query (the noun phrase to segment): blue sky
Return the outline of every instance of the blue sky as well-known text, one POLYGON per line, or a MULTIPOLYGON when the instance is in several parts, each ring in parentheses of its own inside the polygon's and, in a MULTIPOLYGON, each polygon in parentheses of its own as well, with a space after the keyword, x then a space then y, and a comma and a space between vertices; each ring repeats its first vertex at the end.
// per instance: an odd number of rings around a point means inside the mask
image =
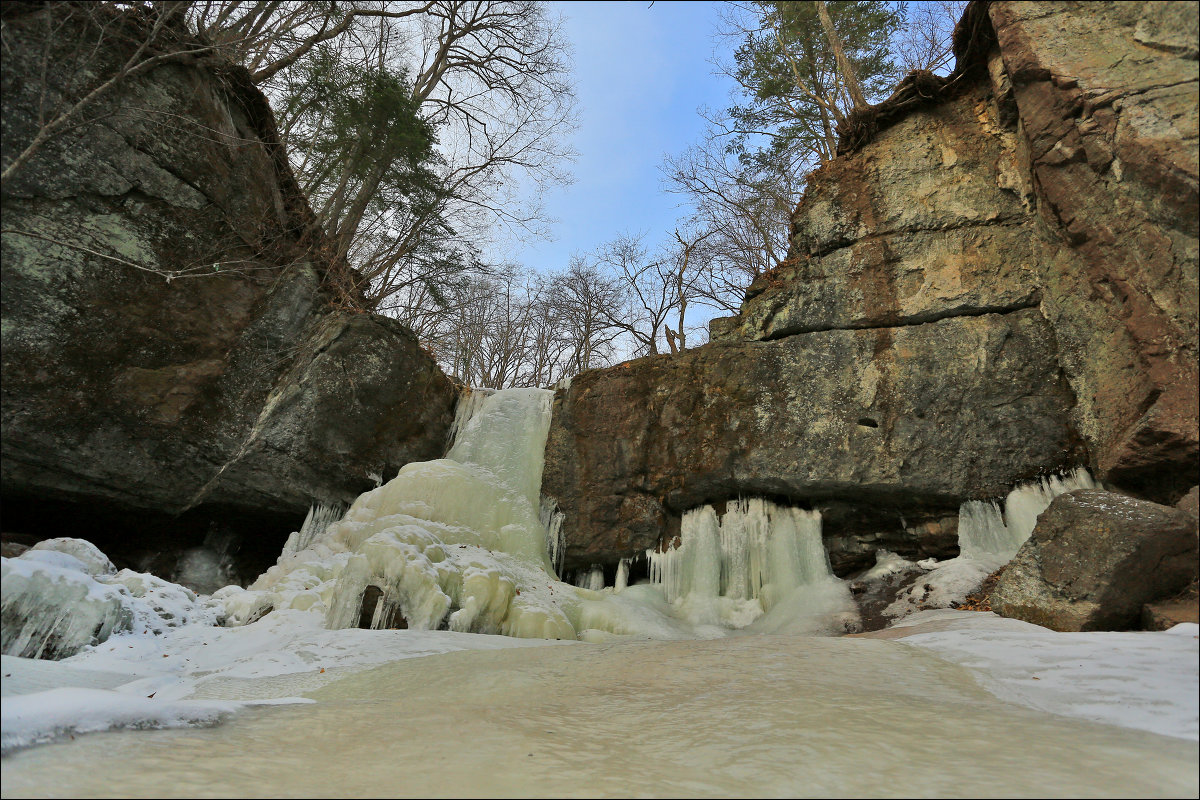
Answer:
POLYGON ((572 143, 580 155, 573 168, 575 184, 550 192, 544 199, 550 214, 558 220, 552 227, 554 241, 532 241, 512 252, 511 260, 541 272, 563 268, 572 252, 589 250, 621 233, 646 231, 651 245, 670 233, 681 214, 680 197, 664 192, 659 167, 665 154, 677 154, 701 139, 705 123, 697 113, 698 106, 726 107, 733 82, 716 74, 712 63, 720 4, 713 2, 640 2, 561 2, 553 4, 566 18, 566 34, 574 46, 576 87, 581 122, 572 143))

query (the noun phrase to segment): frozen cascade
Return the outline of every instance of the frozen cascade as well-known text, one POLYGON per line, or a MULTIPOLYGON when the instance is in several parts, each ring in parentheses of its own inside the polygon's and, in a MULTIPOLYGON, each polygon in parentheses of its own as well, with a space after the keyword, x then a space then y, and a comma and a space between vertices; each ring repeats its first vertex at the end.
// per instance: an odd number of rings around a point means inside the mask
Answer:
MULTIPOLYGON (((558 580, 555 569, 562 557, 561 514, 539 495, 553 393, 548 389, 464 392, 458 407, 455 438, 445 458, 405 465, 391 482, 361 495, 339 521, 331 523, 303 547, 305 535, 298 533, 277 562, 248 589, 230 586, 213 595, 225 608, 227 625, 247 624, 278 608, 322 613, 327 628, 338 629, 362 625, 502 634, 523 637, 599 640, 622 635, 667 639, 719 636, 764 617, 764 624, 787 627, 796 619, 815 632, 813 620, 853 614, 848 590, 831 575, 821 542, 819 515, 758 500, 740 500, 720 522, 711 508, 693 510, 684 520, 684 544, 678 552, 651 555, 655 581, 629 586, 629 564, 618 565, 618 587, 605 587, 602 569, 584 571, 578 587, 558 580)), ((840 632, 846 626, 820 624, 823 632, 840 632)), ((327 513, 314 508, 312 522, 327 513)))
POLYGON ((958 534, 960 556, 938 563, 921 565, 932 570, 913 586, 903 591, 884 613, 893 617, 900 617, 921 609, 949 607, 977 590, 987 576, 1011 560, 1032 533, 1038 517, 1058 495, 1079 489, 1097 488, 1099 484, 1080 466, 1067 474, 1050 476, 1014 487, 1001 503, 993 501, 967 501, 960 506, 958 534))
POLYGON ((961 554, 981 562, 996 563, 996 568, 1010 560, 1033 532, 1038 517, 1057 496, 1074 490, 1097 488, 1097 484, 1085 468, 1080 467, 1064 475, 1054 475, 1016 486, 1003 501, 1003 509, 998 502, 970 501, 960 506, 959 541, 961 554))
POLYGON ((696 624, 741 628, 753 622, 757 630, 841 632, 857 624, 856 607, 845 584, 833 576, 821 537, 820 512, 780 506, 762 498, 746 498, 730 503, 721 518, 711 505, 694 509, 683 515, 679 545, 662 552, 648 550, 651 581, 662 586, 667 601, 681 605, 686 617, 696 624))
POLYGON ((537 516, 545 435, 549 426, 551 391, 529 389, 466 393, 459 403, 457 435, 445 459, 405 465, 393 480, 360 496, 341 519, 300 552, 287 553, 246 591, 230 586, 218 593, 234 623, 246 623, 271 609, 294 608, 324 613, 327 627, 335 629, 358 625, 361 601, 369 585, 380 590, 373 623, 400 618, 411 628, 432 629, 444 624, 452 630, 547 638, 575 638, 576 630, 568 616, 573 593, 554 579, 546 547, 546 533, 537 516))

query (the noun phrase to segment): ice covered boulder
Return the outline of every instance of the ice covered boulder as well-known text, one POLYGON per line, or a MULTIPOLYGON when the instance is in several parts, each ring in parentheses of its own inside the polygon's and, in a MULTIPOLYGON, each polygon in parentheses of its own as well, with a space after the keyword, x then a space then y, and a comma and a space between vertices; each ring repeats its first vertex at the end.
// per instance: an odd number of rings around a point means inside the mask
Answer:
POLYGON ((4 654, 35 658, 64 658, 91 644, 106 640, 114 631, 127 628, 131 617, 118 588, 103 584, 87 573, 86 563, 69 554, 51 550, 30 550, 16 558, 0 559, 0 649, 4 654))
POLYGON ((989 598, 993 612, 1063 631, 1117 630, 1137 628, 1144 604, 1177 594, 1195 578, 1197 567, 1196 517, 1177 509, 1100 490, 1081 490, 1059 496, 1038 518, 1032 534, 1002 575, 989 598))
POLYGON ((104 641, 113 634, 127 632, 162 634, 169 628, 189 623, 216 624, 217 613, 212 606, 201 601, 191 590, 149 574, 126 569, 117 572, 109 559, 91 543, 77 539, 57 539, 44 541, 17 557, 0 559, 2 574, 2 639, 0 649, 6 655, 52 659, 66 658, 87 646, 104 641))
POLYGON ((117 572, 116 567, 100 549, 90 542, 83 539, 66 537, 61 537, 40 541, 29 548, 33 551, 48 551, 65 553, 78 559, 84 566, 84 571, 91 576, 111 575, 117 572))

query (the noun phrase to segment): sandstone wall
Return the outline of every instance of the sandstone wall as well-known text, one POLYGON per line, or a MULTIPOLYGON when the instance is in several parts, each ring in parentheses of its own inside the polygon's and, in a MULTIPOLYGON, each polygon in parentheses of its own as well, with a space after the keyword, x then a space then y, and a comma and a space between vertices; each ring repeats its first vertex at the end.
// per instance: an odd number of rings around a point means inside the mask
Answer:
MULTIPOLYGON (((110 517, 115 536, 162 538, 170 515, 214 513, 278 517, 273 536, 296 526, 312 501, 346 502, 407 461, 441 456, 456 391, 407 330, 384 318, 330 311, 322 261, 304 256, 320 236, 279 145, 268 104, 238 68, 171 63, 124 85, 89 113, 94 121, 53 140, 3 187, 2 409, 5 530, 24 527, 41 536, 78 534, 32 528, 84 523, 102 508, 146 511, 110 517), (51 520, 53 508, 77 507, 75 522, 51 520), (162 273, 183 269, 193 273, 167 282, 162 273)), ((7 16, 3 100, 4 164, 33 137, 40 103, 55 104, 75 62, 65 52, 51 60, 45 99, 35 40, 21 25, 38 26, 38 14, 7 16)), ((89 66, 98 76, 129 56, 113 47, 89 66)))
POLYGON ((1042 310, 1058 336, 1061 360, 1079 399, 1078 424, 1093 448, 1093 465, 1105 481, 1171 503, 1196 482, 1198 429, 1197 397, 1198 129, 1197 3, 1151 2, 1147 3, 1051 4, 993 3, 990 10, 1006 73, 1010 77, 1045 243, 1038 276, 1043 288, 1042 310))
POLYGON ((824 509, 830 553, 842 572, 870 563, 876 543, 917 555, 953 545, 953 516, 961 500, 999 496, 1014 482, 1068 465, 1085 464, 1110 484, 1171 503, 1196 482, 1197 4, 997 3, 968 10, 987 29, 960 53, 960 81, 942 102, 887 119, 889 126, 812 175, 794 215, 789 259, 751 286, 738 316, 712 322, 711 345, 678 356, 649 358, 579 376, 556 400, 543 489, 566 513, 567 567, 614 560, 668 539, 680 512, 700 503, 759 493, 824 509))

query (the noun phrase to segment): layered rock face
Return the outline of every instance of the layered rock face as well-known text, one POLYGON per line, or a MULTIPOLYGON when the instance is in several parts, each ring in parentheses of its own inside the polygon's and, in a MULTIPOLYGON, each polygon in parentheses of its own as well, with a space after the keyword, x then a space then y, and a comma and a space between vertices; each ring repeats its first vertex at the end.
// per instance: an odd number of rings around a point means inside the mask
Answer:
MULTIPOLYGON (((831 330, 766 342, 712 344, 674 357, 652 357, 578 376, 557 401, 549 439, 542 491, 556 499, 569 524, 567 566, 607 561, 615 551, 627 556, 657 545, 671 518, 696 505, 743 496, 781 497, 857 509, 842 515, 860 533, 876 527, 881 513, 902 537, 901 514, 911 523, 955 513, 962 496, 995 496, 1044 465, 1065 466, 1078 457, 1067 420, 1073 399, 1045 345, 1051 331, 1034 310, 972 316, 919 325, 861 330, 831 330)), ((826 524, 828 535, 839 535, 836 525, 826 524)))
POLYGON ((989 8, 1006 71, 1010 77, 1040 217, 1054 246, 1038 261, 1043 313, 1055 328, 1061 360, 1079 400, 1077 422, 1092 448, 1094 465, 1103 480, 1162 502, 1172 502, 1196 482, 1198 429, 1197 395, 1198 265, 1198 44, 1196 3, 1149 2, 1090 5, 995 3, 989 8))
MULTIPOLYGON (((237 68, 169 63, 126 83, 88 112, 91 122, 53 139, 3 186, 3 482, 6 528, 47 536, 81 532, 56 530, 102 519, 110 534, 89 532, 116 557, 124 540, 161 541, 164 528, 184 538, 170 520, 185 511, 198 537, 215 521, 251 520, 247 534, 279 536, 296 527, 311 502, 346 502, 407 461, 441 456, 457 392, 407 330, 383 317, 331 311, 319 252, 320 234, 288 168, 266 100, 237 68)), ((4 165, 34 136, 43 90, 52 106, 59 101, 75 59, 51 57, 46 82, 40 76, 39 15, 7 15, 3 102, 4 165)), ((113 69, 130 55, 113 46, 88 65, 97 75, 113 69)))
POLYGON ((1197 63, 1173 4, 995 4, 973 7, 989 35, 977 37, 955 88, 943 101, 900 117, 866 143, 815 172, 794 215, 789 259, 751 286, 738 316, 713 322, 710 345, 676 356, 654 357, 580 375, 556 399, 543 488, 565 514, 566 567, 608 562, 669 541, 677 514, 700 503, 756 494, 823 509, 832 561, 840 574, 870 565, 876 545, 921 557, 953 549, 957 505, 963 500, 996 497, 1022 479, 1070 465, 1086 464, 1106 482, 1171 503, 1196 482, 1197 63))

